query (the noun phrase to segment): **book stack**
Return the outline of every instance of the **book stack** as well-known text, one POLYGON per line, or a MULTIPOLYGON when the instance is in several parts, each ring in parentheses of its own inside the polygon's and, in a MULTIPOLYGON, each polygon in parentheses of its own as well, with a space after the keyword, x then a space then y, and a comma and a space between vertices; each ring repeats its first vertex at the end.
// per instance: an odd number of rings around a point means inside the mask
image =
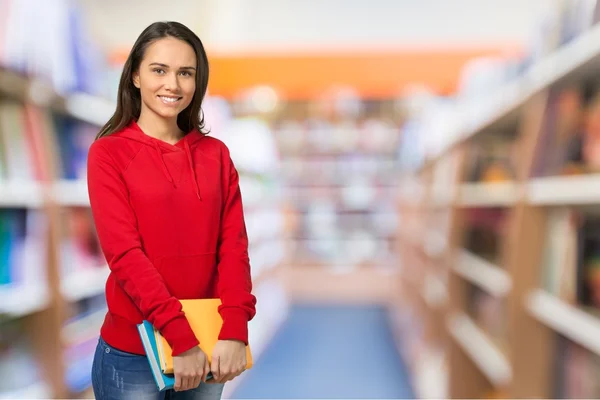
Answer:
MULTIPOLYGON (((220 299, 194 299, 192 300, 181 300, 182 307, 187 319, 199 342, 199 346, 206 355, 210 364, 212 360, 212 354, 218 338, 223 322, 218 310, 221 303, 220 299)), ((159 391, 164 391, 173 388, 175 382, 173 364, 172 350, 169 344, 159 331, 153 327, 151 323, 145 320, 137 326, 154 377, 159 391)), ((246 356, 247 362, 246 369, 250 369, 253 364, 252 354, 250 346, 246 346, 246 356)), ((209 373, 208 380, 213 377, 209 373)))

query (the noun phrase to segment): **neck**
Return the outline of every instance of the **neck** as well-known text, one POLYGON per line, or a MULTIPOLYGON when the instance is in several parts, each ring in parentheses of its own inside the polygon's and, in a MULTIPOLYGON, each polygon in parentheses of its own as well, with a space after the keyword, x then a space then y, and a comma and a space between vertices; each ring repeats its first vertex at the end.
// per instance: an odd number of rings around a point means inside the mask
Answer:
POLYGON ((178 127, 176 118, 168 119, 163 118, 151 112, 144 112, 143 109, 137 122, 138 126, 148 135, 160 140, 172 143, 176 142, 183 137, 184 133, 178 127))

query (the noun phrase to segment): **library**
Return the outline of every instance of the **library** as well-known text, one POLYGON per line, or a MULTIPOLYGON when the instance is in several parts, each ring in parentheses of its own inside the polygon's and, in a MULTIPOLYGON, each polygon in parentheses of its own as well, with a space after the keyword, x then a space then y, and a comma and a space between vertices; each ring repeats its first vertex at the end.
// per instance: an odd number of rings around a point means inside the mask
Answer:
POLYGON ((291 0, 185 0, 172 7, 156 0, 137 1, 53 0, 0 0, 0 99, 0 372, 0 399, 94 398, 91 369, 107 307, 105 286, 111 271, 97 235, 87 188, 87 154, 100 129, 115 112, 119 79, 133 43, 144 28, 157 20, 176 20, 198 33, 207 50, 211 75, 201 111, 211 135, 226 144, 239 176, 257 315, 248 324, 254 366, 224 386, 223 398, 598 398, 600 387, 600 235, 600 3, 590 0, 469 0, 401 2, 390 0, 340 2, 325 0, 313 6, 291 0))

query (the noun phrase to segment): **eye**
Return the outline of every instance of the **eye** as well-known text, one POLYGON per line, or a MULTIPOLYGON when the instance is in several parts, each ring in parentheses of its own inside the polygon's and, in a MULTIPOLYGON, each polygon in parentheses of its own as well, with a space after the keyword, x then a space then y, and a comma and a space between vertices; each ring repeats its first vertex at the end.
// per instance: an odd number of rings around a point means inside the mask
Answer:
POLYGON ((152 70, 154 71, 153 72, 157 73, 157 74, 161 75, 165 73, 165 70, 161 68, 156 68, 152 70))
POLYGON ((179 73, 183 76, 189 77, 193 75, 192 74, 190 71, 182 71, 179 73))

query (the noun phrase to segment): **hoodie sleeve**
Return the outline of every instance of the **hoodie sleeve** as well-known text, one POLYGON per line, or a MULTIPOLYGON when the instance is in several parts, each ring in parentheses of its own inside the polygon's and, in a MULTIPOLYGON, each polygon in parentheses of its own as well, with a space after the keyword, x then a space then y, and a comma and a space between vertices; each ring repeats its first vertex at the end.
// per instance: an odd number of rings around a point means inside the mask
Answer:
POLYGON ((225 193, 218 250, 219 260, 218 266, 219 276, 218 292, 221 299, 220 313, 223 319, 223 325, 219 336, 219 340, 238 340, 248 344, 248 323, 255 315, 256 298, 252 293, 251 273, 248 252, 248 240, 243 211, 242 199, 239 184, 239 175, 230 157, 229 152, 226 147, 223 153, 223 159, 224 172, 222 177, 225 187, 225 193))
POLYGON ((91 208, 100 243, 110 269, 123 289, 133 300, 145 319, 158 329, 169 343, 175 356, 197 345, 198 342, 182 310, 181 302, 170 294, 159 273, 143 251, 134 212, 129 202, 128 190, 122 176, 109 152, 98 141, 93 143, 89 150, 87 180, 91 208))

